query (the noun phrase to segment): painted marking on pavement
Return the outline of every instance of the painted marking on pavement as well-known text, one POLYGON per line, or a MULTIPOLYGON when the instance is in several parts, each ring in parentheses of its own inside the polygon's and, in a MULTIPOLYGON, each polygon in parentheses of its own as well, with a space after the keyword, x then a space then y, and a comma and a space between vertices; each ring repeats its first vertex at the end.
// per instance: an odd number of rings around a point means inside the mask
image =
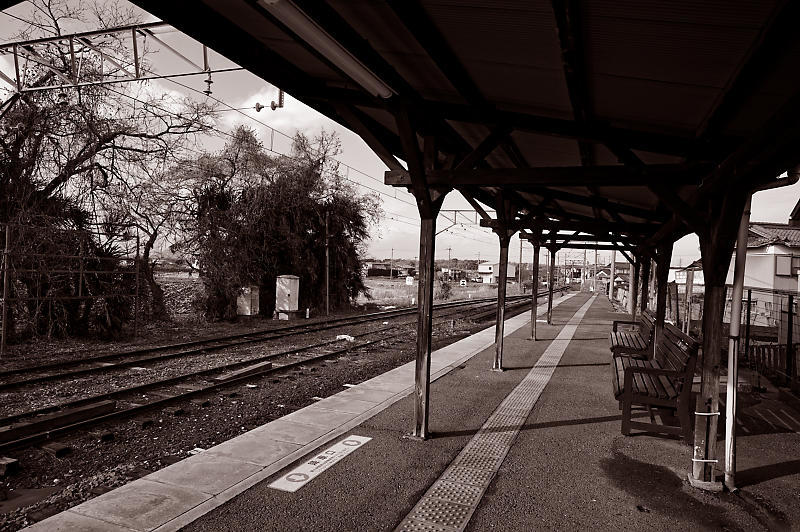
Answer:
POLYGON ((799 422, 785 410, 783 409, 781 409, 781 413, 782 413, 792 421, 793 421, 795 425, 797 425, 800 430, 800 422, 799 422))
POLYGON ((548 382, 583 318, 597 296, 592 296, 573 316, 546 349, 532 369, 501 403, 476 434, 397 527, 396 531, 442 530, 464 530, 519 432, 548 382))
POLYGON ((321 451, 293 470, 271 483, 268 487, 288 492, 295 492, 358 448, 372 439, 368 437, 350 435, 325 450, 321 451))

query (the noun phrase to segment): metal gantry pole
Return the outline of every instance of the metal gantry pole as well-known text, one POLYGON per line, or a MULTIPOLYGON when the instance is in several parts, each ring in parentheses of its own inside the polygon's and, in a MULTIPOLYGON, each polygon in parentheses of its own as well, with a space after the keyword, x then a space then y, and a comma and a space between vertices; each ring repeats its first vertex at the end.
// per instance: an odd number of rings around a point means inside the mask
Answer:
POLYGON ((137 233, 136 240, 135 269, 135 284, 134 307, 134 337, 138 337, 139 306, 140 300, 140 272, 141 268, 140 245, 140 239, 137 233))
POLYGON ((3 291, 2 314, 2 336, 0 339, 0 357, 4 357, 6 353, 7 338, 8 332, 8 316, 9 312, 8 305, 9 292, 10 272, 10 251, 11 229, 10 224, 6 224, 5 233, 5 245, 3 257, 3 291))
POLYGON ((329 316, 329 247, 329 213, 330 212, 326 211, 325 216, 325 292, 326 316, 329 316))
POLYGON ((736 438, 735 434, 738 374, 738 355, 744 279, 745 270, 751 199, 747 198, 739 229, 736 247, 729 339, 728 352, 728 378, 726 390, 726 427, 725 450, 725 465, 724 482, 729 491, 735 491, 736 455, 736 438))

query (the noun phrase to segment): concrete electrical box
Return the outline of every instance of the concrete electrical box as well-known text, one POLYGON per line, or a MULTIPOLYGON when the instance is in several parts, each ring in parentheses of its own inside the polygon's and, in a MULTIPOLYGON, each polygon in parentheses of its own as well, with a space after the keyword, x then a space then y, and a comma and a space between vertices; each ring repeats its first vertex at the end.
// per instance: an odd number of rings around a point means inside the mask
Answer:
POLYGON ((288 319, 290 314, 298 312, 299 277, 294 275, 282 275, 277 277, 276 284, 276 304, 275 309, 280 319, 288 319))
POLYGON ((240 294, 237 299, 237 314, 246 316, 257 315, 259 314, 259 287, 256 285, 242 287, 240 294))

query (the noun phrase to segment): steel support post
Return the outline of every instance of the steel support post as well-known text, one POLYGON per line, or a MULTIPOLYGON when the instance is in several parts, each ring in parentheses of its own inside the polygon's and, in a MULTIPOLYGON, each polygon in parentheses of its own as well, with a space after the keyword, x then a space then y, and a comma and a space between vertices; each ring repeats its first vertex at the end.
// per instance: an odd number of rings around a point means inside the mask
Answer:
POLYGON ((532 289, 531 326, 531 334, 530 339, 536 341, 537 315, 538 291, 539 277, 539 262, 540 246, 538 240, 533 243, 532 289))
MULTIPOLYGON (((496 371, 503 371, 502 361, 503 351, 505 306, 507 282, 509 243, 510 237, 505 234, 499 235, 500 241, 500 250, 498 280, 497 297, 496 325, 495 344, 495 355, 492 369, 496 371)), ((503 230, 504 234, 507 231, 503 230)))
POLYGON ((728 344, 728 380, 726 390, 726 423, 724 484, 731 491, 735 491, 736 455, 736 416, 738 373, 738 360, 742 303, 750 212, 750 198, 747 199, 737 238, 733 284, 729 339, 728 344))

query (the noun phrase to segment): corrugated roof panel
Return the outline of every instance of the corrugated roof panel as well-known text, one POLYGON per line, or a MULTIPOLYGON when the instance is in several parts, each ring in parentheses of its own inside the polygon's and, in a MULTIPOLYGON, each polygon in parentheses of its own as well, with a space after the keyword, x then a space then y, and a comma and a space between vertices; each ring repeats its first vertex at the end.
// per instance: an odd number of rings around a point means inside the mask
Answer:
POLYGON ((432 21, 457 55, 482 94, 496 105, 541 110, 543 114, 550 116, 554 110, 560 115, 571 112, 555 30, 555 22, 549 2, 537 0, 533 1, 470 2, 460 3, 429 1, 423 3, 432 21))
POLYGON ((713 89, 687 85, 680 85, 647 80, 605 76, 594 76, 592 81, 595 113, 598 118, 609 121, 612 125, 643 130, 656 130, 684 135, 693 135, 719 93, 718 89, 713 89))
POLYGON ((369 44, 377 52, 418 92, 425 97, 450 101, 461 101, 456 90, 438 68, 425 51, 397 18, 391 8, 385 3, 372 0, 330 0, 330 4, 369 44))
POLYGON ((645 21, 649 20, 696 24, 703 24, 709 27, 709 31, 713 31, 718 27, 730 26, 749 27, 759 27, 775 6, 775 1, 771 0, 648 0, 589 0, 585 2, 585 10, 593 15, 645 21))
POLYGON ((578 144, 575 140, 518 131, 513 131, 512 137, 531 166, 575 166, 580 165, 580 155, 578 149, 578 144))
POLYGON ((727 26, 717 27, 711 32, 706 24, 695 24, 616 18, 605 15, 592 16, 585 21, 587 58, 590 76, 600 74, 720 88, 724 87, 730 75, 745 57, 750 44, 757 35, 759 28, 727 26))

